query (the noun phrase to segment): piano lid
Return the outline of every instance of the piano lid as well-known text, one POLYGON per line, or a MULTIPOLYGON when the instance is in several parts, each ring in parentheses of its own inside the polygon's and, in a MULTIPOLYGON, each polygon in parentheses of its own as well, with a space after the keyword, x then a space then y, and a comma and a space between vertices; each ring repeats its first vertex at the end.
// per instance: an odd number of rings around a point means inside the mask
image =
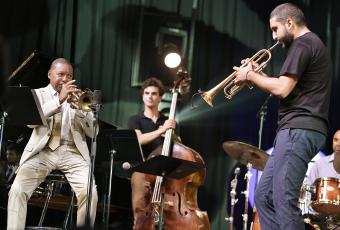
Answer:
POLYGON ((31 88, 40 88, 46 86, 49 82, 47 75, 47 73, 51 64, 54 59, 52 56, 42 53, 38 51, 33 51, 13 72, 10 76, 8 80, 10 86, 17 86, 19 85, 24 86, 28 86, 31 88))

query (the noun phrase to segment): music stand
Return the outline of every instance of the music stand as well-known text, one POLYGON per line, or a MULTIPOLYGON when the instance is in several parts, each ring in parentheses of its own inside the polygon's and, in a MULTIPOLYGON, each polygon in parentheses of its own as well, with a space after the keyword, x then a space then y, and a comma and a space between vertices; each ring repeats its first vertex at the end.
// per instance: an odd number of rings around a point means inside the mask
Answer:
POLYGON ((138 172, 155 175, 166 177, 164 178, 180 179, 193 173, 205 167, 204 164, 185 160, 177 158, 170 157, 162 155, 158 155, 146 161, 131 168, 130 170, 134 172, 138 172))
POLYGON ((111 150, 115 150, 114 159, 116 161, 123 162, 127 162, 133 165, 144 161, 144 158, 141 147, 138 141, 136 133, 134 130, 124 129, 108 129, 106 130, 100 130, 100 133, 98 135, 98 147, 97 151, 101 153, 102 160, 107 160, 104 154, 110 152, 111 150))
POLYGON ((18 126, 23 125, 47 125, 47 122, 43 114, 41 106, 35 91, 29 88, 30 87, 8 86, 7 93, 5 99, 3 102, 4 113, 3 116, 4 116, 1 120, 1 132, 0 151, 2 147, 2 137, 5 124, 14 125, 18 126))
POLYGON ((21 86, 9 86, 7 92, 6 99, 4 102, 4 106, 5 110, 8 115, 6 118, 6 123, 12 125, 47 125, 46 119, 43 114, 41 106, 35 91, 29 87, 25 86, 19 87, 21 86))
POLYGON ((116 164, 116 175, 119 174, 118 176, 125 178, 130 178, 132 173, 129 169, 131 165, 135 165, 136 164, 144 161, 144 159, 140 145, 138 141, 137 136, 135 130, 121 130, 109 129, 100 131, 100 135, 98 135, 99 144, 98 147, 102 148, 97 150, 100 152, 105 153, 110 153, 110 171, 108 191, 106 203, 105 215, 105 229, 109 229, 109 217, 111 201, 111 189, 112 177, 114 165, 114 160, 116 164), (123 164, 128 164, 127 169, 123 164))

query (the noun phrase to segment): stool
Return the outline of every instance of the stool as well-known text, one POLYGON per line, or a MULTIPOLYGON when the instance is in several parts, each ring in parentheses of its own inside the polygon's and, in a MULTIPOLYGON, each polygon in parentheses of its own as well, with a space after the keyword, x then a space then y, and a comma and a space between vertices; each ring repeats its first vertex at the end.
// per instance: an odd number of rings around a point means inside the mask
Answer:
MULTIPOLYGON (((45 201, 44 205, 38 225, 39 226, 31 226, 24 228, 27 230, 38 230, 36 229, 43 230, 43 229, 50 230, 60 230, 67 229, 67 225, 69 221, 70 216, 73 212, 74 193, 72 190, 71 199, 64 221, 63 226, 62 228, 48 227, 43 227, 42 225, 45 218, 46 212, 51 198, 55 191, 60 188, 62 184, 68 183, 66 178, 65 175, 58 170, 54 170, 46 177, 45 181, 46 185, 45 192, 47 192, 47 197, 45 201)), ((43 192, 39 191, 38 193, 43 193, 44 191, 43 192)))

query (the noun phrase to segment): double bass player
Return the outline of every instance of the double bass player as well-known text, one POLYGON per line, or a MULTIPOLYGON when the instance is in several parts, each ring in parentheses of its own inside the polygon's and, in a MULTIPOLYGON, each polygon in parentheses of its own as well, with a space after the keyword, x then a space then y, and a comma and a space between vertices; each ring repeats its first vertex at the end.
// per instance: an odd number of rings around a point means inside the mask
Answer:
MULTIPOLYGON (((141 95, 144 106, 144 111, 132 116, 128 120, 128 128, 136 131, 139 143, 142 145, 144 156, 146 159, 150 153, 159 146, 163 144, 163 138, 160 136, 165 133, 169 129, 174 129, 176 126, 176 121, 172 119, 168 119, 158 111, 158 107, 164 92, 164 87, 161 81, 155 78, 148 78, 142 83, 141 90, 141 95)), ((147 201, 143 194, 152 193, 150 185, 144 181, 145 174, 136 172, 131 176, 132 200, 132 205, 134 217, 134 221, 136 219, 136 215, 142 208, 147 207, 147 201)))

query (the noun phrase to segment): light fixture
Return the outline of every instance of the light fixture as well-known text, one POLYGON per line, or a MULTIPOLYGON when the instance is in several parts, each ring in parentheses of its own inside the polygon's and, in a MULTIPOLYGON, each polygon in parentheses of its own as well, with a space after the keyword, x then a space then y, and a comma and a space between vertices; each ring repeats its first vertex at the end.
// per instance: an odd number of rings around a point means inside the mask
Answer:
POLYGON ((164 27, 160 27, 157 34, 156 43, 156 47, 158 47, 158 53, 161 57, 167 67, 172 69, 178 67, 182 62, 186 55, 187 37, 187 31, 180 29, 176 28, 164 27))
POLYGON ((163 55, 162 53, 164 64, 169 68, 174 68, 178 67, 181 63, 182 58, 180 54, 179 50, 175 44, 171 43, 165 43, 163 47, 163 55))
POLYGON ((181 62, 181 58, 179 54, 174 52, 172 52, 167 54, 166 53, 164 60, 165 65, 170 68, 175 68, 179 66, 181 62))

